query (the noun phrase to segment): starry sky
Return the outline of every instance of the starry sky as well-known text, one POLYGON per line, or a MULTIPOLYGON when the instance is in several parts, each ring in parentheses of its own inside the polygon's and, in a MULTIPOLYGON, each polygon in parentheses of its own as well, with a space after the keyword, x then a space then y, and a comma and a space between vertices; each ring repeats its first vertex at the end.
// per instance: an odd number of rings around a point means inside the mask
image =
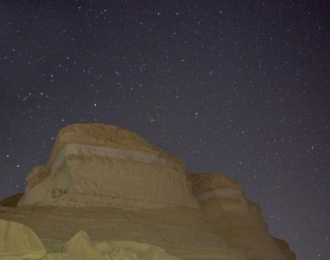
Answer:
POLYGON ((234 179, 242 184, 247 198, 260 204, 270 231, 274 236, 287 241, 299 260, 330 260, 330 193, 329 188, 330 144, 330 3, 325 0, 304 1, 218 0, 136 1, 84 0, 24 0, 0 0, 0 199, 24 191, 26 176, 33 167, 46 162, 58 131, 69 124, 96 122, 115 125, 134 131, 155 145, 182 158, 190 171, 206 172, 216 171, 234 179))

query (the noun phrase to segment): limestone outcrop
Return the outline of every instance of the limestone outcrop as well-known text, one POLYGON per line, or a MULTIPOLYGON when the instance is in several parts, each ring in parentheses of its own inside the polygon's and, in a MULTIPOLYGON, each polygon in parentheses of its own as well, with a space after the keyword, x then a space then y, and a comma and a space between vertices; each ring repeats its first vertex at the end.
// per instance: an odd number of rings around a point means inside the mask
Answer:
POLYGON ((18 259, 39 259, 46 254, 45 248, 33 230, 26 226, 16 222, 0 219, 0 259, 4 260, 14 256, 18 259))
POLYGON ((145 140, 134 133, 117 127, 98 124, 80 125, 70 125, 59 132, 49 160, 47 165, 34 168, 27 178, 27 188, 25 194, 21 200, 19 205, 33 205, 88 206, 114 206, 132 209, 153 208, 172 206, 179 206, 191 208, 198 208, 198 204, 193 197, 192 193, 188 186, 183 162, 178 158, 169 154, 150 144, 145 140))
POLYGON ((295 260, 296 258, 295 254, 290 248, 288 244, 283 240, 276 238, 274 238, 274 239, 276 243, 279 247, 283 253, 286 257, 287 260, 295 260))
POLYGON ((259 206, 245 198, 242 188, 237 182, 217 173, 187 173, 183 162, 178 158, 150 144, 136 134, 118 127, 99 124, 75 124, 62 129, 59 133, 47 164, 35 167, 27 177, 27 188, 16 208, 0 207, 0 255, 5 253, 8 260, 16 259, 17 249, 7 245, 15 245, 17 234, 27 234, 30 239, 24 252, 40 260, 105 260, 124 259, 147 260, 151 259, 170 260, 294 260, 294 255, 286 244, 273 238, 269 233, 259 206), (1 245, 6 245, 5 249, 1 249, 1 245))
POLYGON ((114 241, 132 241, 151 245, 163 248, 167 254, 178 257, 182 259, 201 260, 213 259, 214 260, 246 260, 243 254, 231 247, 220 237, 212 232, 205 221, 201 211, 179 207, 170 207, 153 209, 133 210, 111 207, 66 207, 46 205, 38 206, 22 206, 14 209, 10 208, 4 208, 0 215, 0 219, 6 219, 21 223, 33 229, 40 239, 48 252, 56 253, 56 260, 62 260, 66 253, 62 251, 66 243, 82 230, 88 235, 92 245, 103 242, 114 241))
POLYGON ((207 222, 213 231, 225 240, 231 246, 238 249, 243 250, 248 259, 286 260, 286 257, 277 245, 268 231, 267 226, 263 219, 260 207, 256 204, 245 199, 241 186, 237 182, 219 174, 213 172, 208 174, 194 173, 187 174, 192 183, 193 192, 200 205, 207 222))

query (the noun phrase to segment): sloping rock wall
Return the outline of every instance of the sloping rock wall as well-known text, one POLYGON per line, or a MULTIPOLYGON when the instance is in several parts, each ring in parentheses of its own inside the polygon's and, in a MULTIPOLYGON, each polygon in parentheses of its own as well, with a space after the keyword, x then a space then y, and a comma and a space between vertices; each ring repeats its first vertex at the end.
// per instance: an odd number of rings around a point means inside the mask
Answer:
POLYGON ((191 173, 186 175, 191 180, 193 187, 193 192, 200 205, 206 220, 212 230, 221 237, 231 246, 243 251, 249 260, 255 259, 262 260, 286 260, 286 258, 269 233, 266 225, 263 219, 260 207, 256 204, 245 199, 242 189, 238 183, 226 177, 216 173, 200 174, 202 173, 191 173))
POLYGON ((279 247, 285 256, 286 256, 287 260, 296 260, 296 258, 295 254, 290 248, 288 244, 283 240, 276 238, 274 238, 274 239, 276 243, 279 247))

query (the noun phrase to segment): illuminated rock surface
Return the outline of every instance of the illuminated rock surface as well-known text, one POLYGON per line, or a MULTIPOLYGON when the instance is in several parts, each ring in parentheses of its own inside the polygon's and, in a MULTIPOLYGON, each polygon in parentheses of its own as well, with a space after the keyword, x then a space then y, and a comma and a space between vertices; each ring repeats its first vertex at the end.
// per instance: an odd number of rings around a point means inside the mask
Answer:
POLYGON ((26 226, 12 221, 7 221, 0 218, 0 259, 8 259, 14 256, 18 259, 39 259, 46 254, 45 248, 33 230, 26 226))
POLYGON ((179 206, 198 209, 198 205, 187 185, 187 180, 185 174, 185 166, 181 160, 153 146, 143 139, 132 132, 116 127, 97 124, 88 125, 72 125, 63 129, 59 134, 56 141, 49 160, 46 166, 38 166, 27 176, 27 190, 19 205, 53 205, 78 207, 85 206, 112 206, 130 209, 158 208, 170 206, 179 206))
MULTIPOLYGON (((35 259, 56 259, 60 260, 87 259, 124 259, 148 260, 152 259, 175 260, 182 259, 193 260, 197 259, 242 260, 291 260, 290 249, 275 241, 268 232, 259 207, 255 204, 246 200, 239 184, 228 178, 215 173, 209 174, 198 174, 186 173, 184 164, 180 159, 153 146, 134 133, 117 127, 98 124, 70 125, 59 132, 49 160, 46 165, 35 167, 27 177, 27 189, 17 208, 4 207, 0 208, 0 221, 8 220, 17 225, 23 224, 26 230, 33 230, 48 253, 35 259)), ((14 253, 6 256, 8 260, 16 259, 14 253)), ((9 228, 9 236, 15 236, 9 228)), ((8 240, 3 235, 3 242, 8 240)))
POLYGON ((248 259, 287 260, 287 258, 269 233, 266 224, 263 219, 260 207, 256 204, 245 199, 243 193, 241 186, 235 181, 216 173, 200 174, 196 173, 192 173, 188 175, 193 185, 193 192, 200 205, 206 220, 212 231, 224 239, 228 245, 241 250, 248 259))

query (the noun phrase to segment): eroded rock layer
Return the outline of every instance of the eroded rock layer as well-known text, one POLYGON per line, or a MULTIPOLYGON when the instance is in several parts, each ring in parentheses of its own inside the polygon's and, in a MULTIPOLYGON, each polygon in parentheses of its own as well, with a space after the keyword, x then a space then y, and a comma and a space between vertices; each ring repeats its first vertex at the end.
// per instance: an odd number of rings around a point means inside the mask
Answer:
POLYGON ((29 205, 33 204, 44 205, 79 206, 111 206, 135 209, 148 208, 156 208, 170 206, 179 206, 191 208, 198 208, 184 173, 185 167, 181 160, 153 146, 134 133, 116 127, 97 124, 93 125, 72 125, 60 131, 51 154, 49 162, 44 166, 39 166, 32 171, 27 178, 27 190, 19 205, 29 205))
POLYGON ((245 199, 241 186, 235 181, 216 173, 200 174, 202 173, 191 173, 187 175, 192 183, 193 192, 200 205, 206 220, 212 231, 219 235, 232 247, 242 250, 248 259, 286 260, 286 257, 275 242, 272 236, 269 234, 267 226, 263 219, 260 207, 256 204, 245 199))
POLYGON ((260 207, 256 204, 245 199, 242 188, 237 182, 216 173, 203 174, 197 173, 186 173, 184 164, 180 159, 155 147, 134 133, 117 127, 98 124, 70 125, 60 131, 47 164, 35 167, 27 177, 27 187, 24 196, 19 195, 0 202, 0 258, 6 260, 36 259, 43 260, 117 260, 122 259, 149 260, 180 260, 294 260, 294 255, 286 243, 272 238, 263 219, 260 207), (14 208, 19 198, 18 208, 14 208))
MULTIPOLYGON (((171 207, 154 209, 132 210, 108 207, 80 207, 74 208, 70 207, 52 206, 29 206, 19 207, 15 209, 9 208, 3 208, 0 214, 1 219, 9 220, 23 224, 33 230, 45 247, 48 253, 51 252, 63 253, 63 249, 66 243, 74 237, 79 231, 83 230, 88 236, 92 244, 97 244, 108 241, 133 241, 139 243, 144 243, 165 249, 168 254, 179 257, 180 259, 195 260, 213 259, 216 260, 246 260, 243 254, 231 247, 220 237, 212 232, 204 219, 202 212, 192 209, 180 207, 171 207)), ((62 260, 59 254, 57 260, 62 260)))

